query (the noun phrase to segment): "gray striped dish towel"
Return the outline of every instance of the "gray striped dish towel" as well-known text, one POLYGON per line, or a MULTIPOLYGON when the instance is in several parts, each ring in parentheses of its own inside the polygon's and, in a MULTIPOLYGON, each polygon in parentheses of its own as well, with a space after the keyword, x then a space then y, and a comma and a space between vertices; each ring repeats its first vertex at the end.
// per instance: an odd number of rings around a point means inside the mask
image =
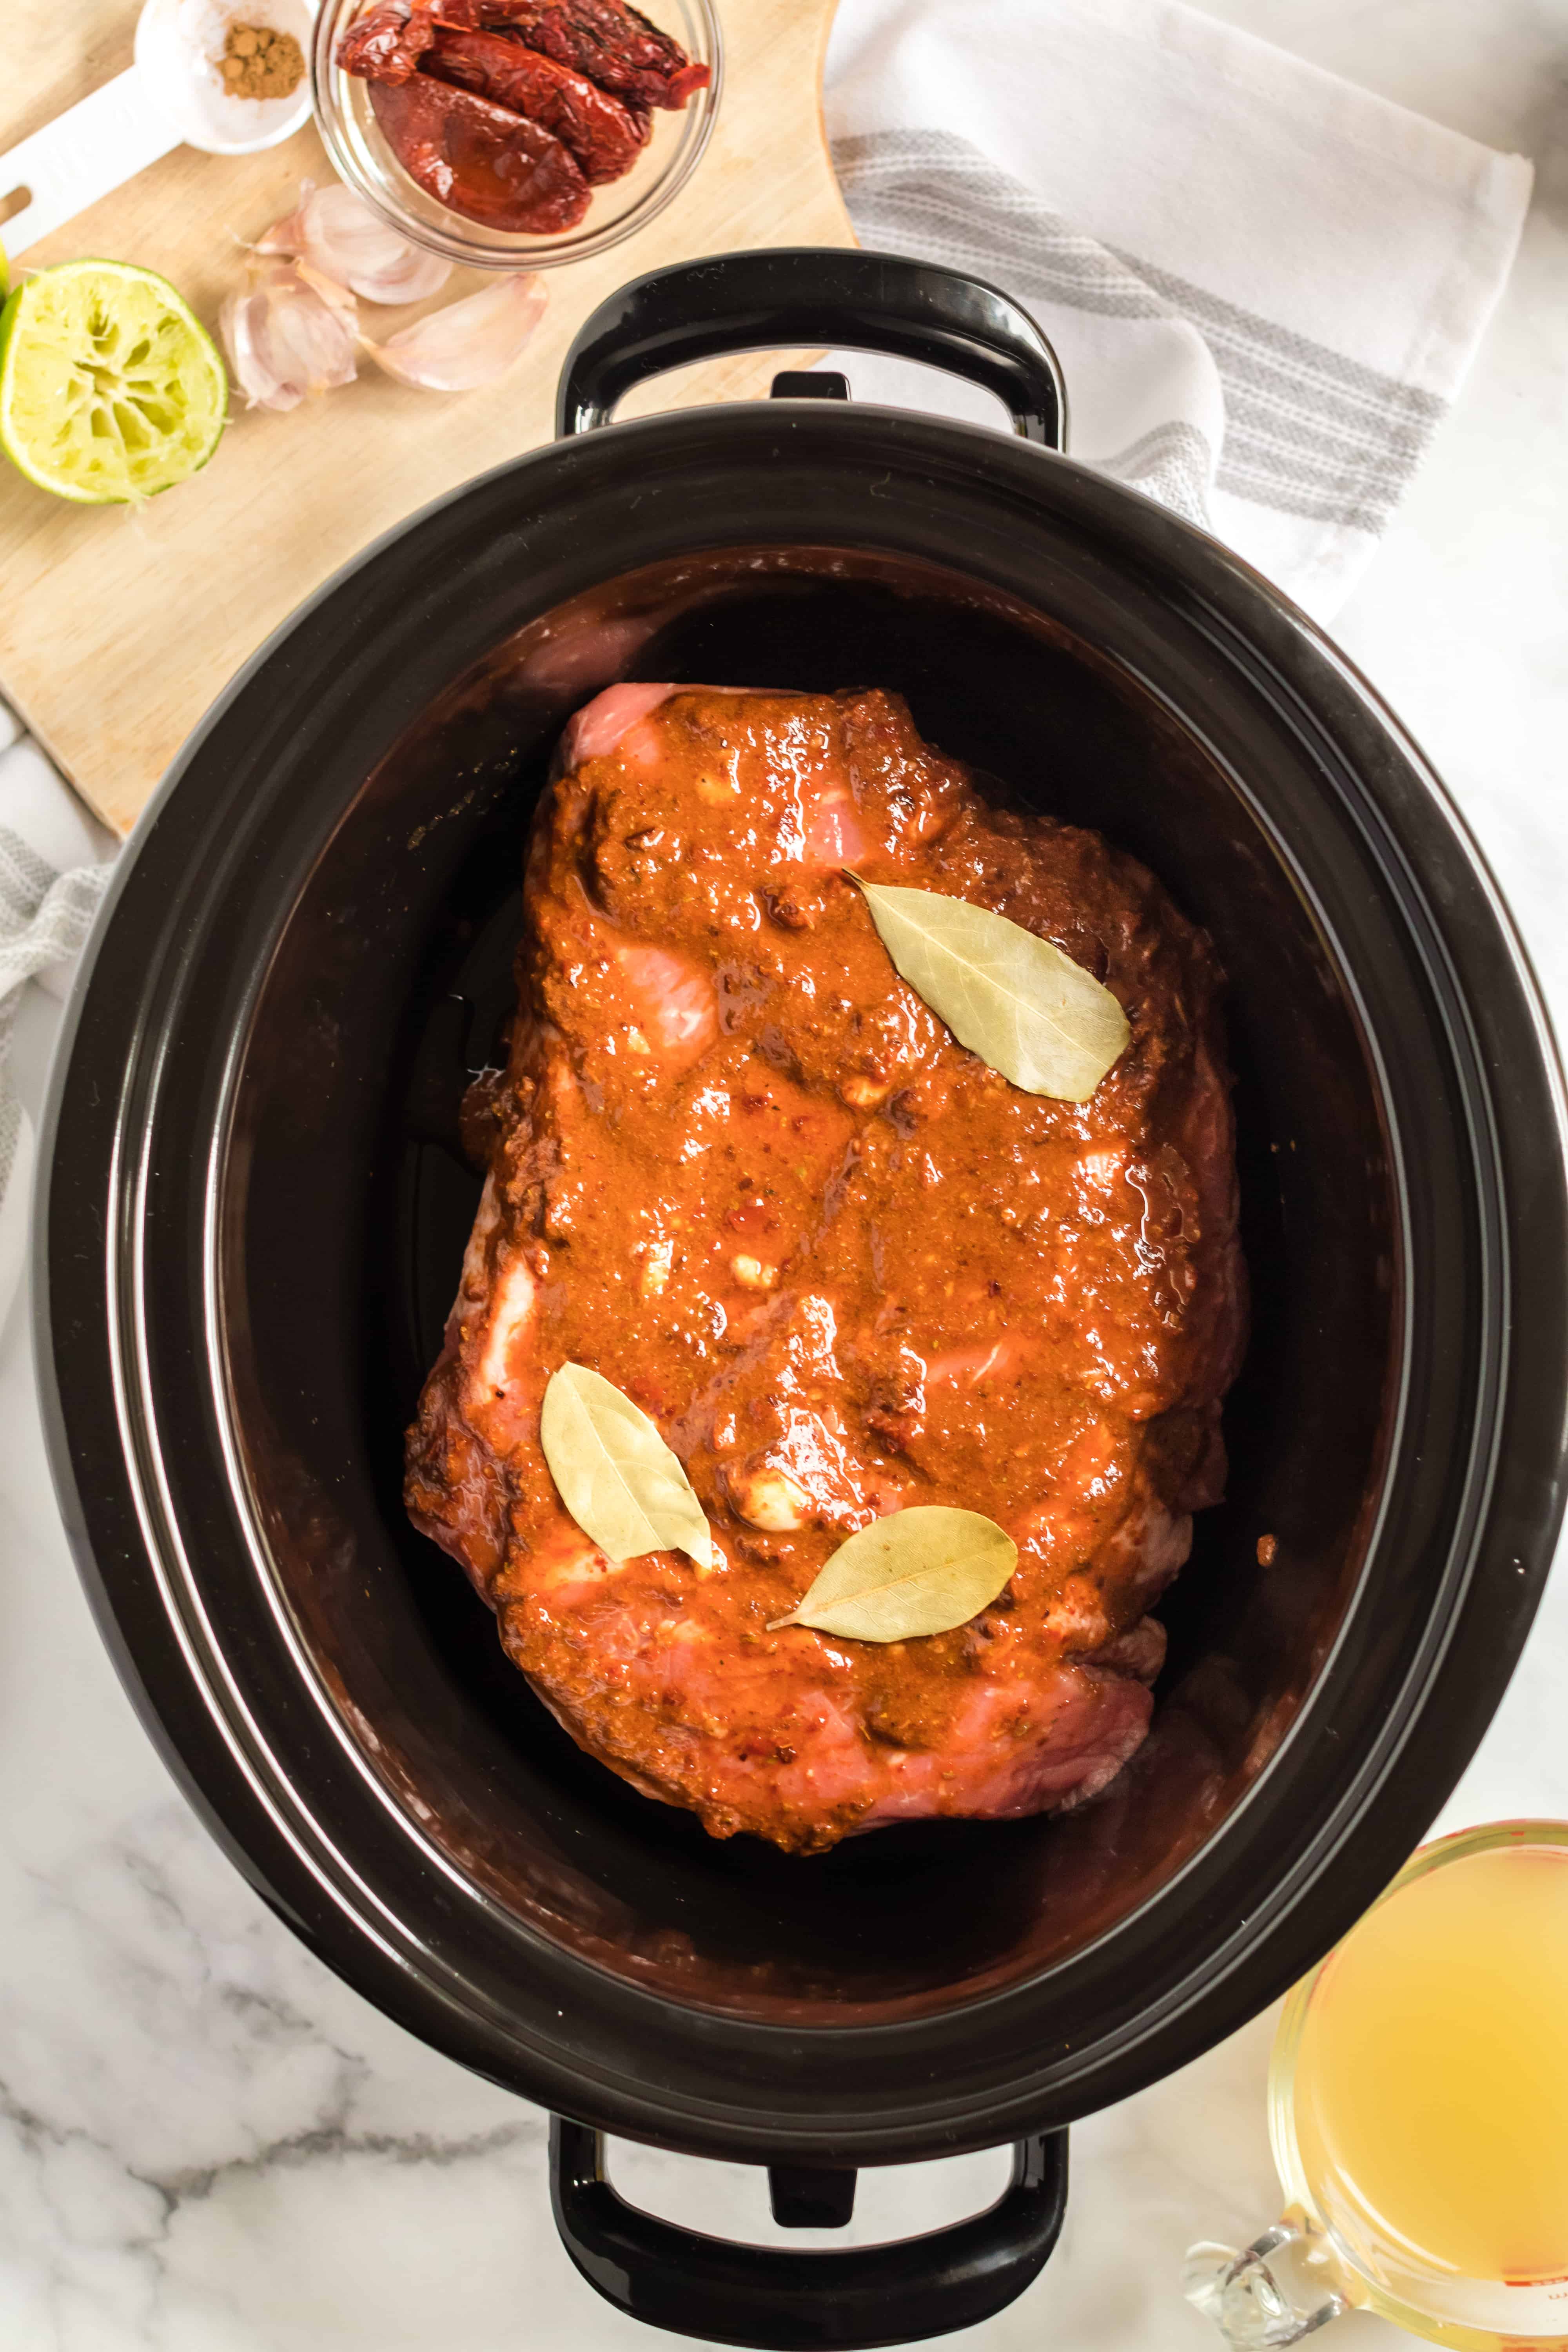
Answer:
MULTIPOLYGON (((997 282, 1028 310, 1058 349, 1068 386, 1071 452, 1135 484, 1221 537, 1321 620, 1333 616, 1379 541, 1458 388, 1507 278, 1529 202, 1532 170, 1171 0, 841 0, 827 58, 826 110, 835 163, 858 235, 868 247, 943 261, 997 282)), ((980 417, 985 398, 893 361, 834 355, 860 395, 980 417)))
POLYGON ((22 736, 10 712, 0 704, 0 1326, 4 1322, 18 1281, 26 1250, 27 1200, 34 1154, 33 1127, 10 1082, 11 1041, 25 985, 33 980, 56 995, 64 995, 112 868, 103 861, 118 845, 91 817, 34 742, 22 736))

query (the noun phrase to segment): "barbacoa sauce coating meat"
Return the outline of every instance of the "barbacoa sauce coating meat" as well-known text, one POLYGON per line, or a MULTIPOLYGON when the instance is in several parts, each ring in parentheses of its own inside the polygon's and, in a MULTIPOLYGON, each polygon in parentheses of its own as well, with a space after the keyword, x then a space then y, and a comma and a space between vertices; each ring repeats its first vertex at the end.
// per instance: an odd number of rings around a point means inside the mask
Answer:
POLYGON ((574 720, 529 856, 518 1016, 508 1065, 469 1100, 489 1169, 445 1346, 409 1435, 406 1499, 415 1522, 461 1561, 495 1612, 505 1650, 576 1740, 646 1793, 693 1810, 716 1836, 745 1830, 802 1853, 900 1818, 1023 1815, 1081 1800, 1109 1781, 1143 1738, 1164 1637, 1148 1611, 1188 1554, 1192 1513, 1222 1493, 1221 1402, 1245 1333, 1231 1122, 1212 950, 1147 873, 1090 833, 988 808, 962 768, 922 744, 896 698, 615 688, 574 720), (1023 1094, 962 1046, 895 973, 845 870, 973 899, 1052 940, 1114 991, 1131 1021, 1131 1044, 1083 1106, 1023 1094), (880 1514, 932 1502, 988 1513, 1018 1544, 1017 1570, 997 1602, 952 1633, 882 1645, 768 1626, 795 1606, 840 1542, 880 1514), (564 1361, 594 1367, 648 1412, 684 1465, 716 1538, 710 1573, 668 1552, 613 1565, 566 1517, 539 1447, 543 1384, 564 1361))

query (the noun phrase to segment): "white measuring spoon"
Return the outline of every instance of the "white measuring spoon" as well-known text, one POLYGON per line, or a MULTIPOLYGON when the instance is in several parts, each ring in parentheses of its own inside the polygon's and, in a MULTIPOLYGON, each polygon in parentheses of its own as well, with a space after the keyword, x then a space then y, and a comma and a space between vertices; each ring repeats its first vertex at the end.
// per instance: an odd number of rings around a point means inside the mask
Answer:
POLYGON ((302 126, 311 112, 309 72, 289 98, 253 100, 227 94, 215 69, 228 23, 238 22, 293 34, 309 58, 314 13, 310 0, 146 0, 137 25, 132 66, 0 157, 0 212, 20 194, 27 199, 0 226, 0 240, 13 257, 183 142, 216 154, 244 155, 275 146, 302 126))

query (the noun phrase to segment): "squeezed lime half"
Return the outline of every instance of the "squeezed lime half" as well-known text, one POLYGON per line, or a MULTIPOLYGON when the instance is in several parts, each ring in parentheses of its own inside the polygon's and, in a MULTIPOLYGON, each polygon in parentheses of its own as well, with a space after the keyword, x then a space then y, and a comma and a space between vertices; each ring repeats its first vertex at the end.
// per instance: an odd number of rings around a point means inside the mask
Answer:
POLYGON ((30 480, 63 498, 82 503, 140 502, 178 483, 207 464, 223 433, 228 384, 218 350, 175 289, 157 274, 132 264, 89 259, 57 265, 24 280, 0 310, 0 446, 30 480))

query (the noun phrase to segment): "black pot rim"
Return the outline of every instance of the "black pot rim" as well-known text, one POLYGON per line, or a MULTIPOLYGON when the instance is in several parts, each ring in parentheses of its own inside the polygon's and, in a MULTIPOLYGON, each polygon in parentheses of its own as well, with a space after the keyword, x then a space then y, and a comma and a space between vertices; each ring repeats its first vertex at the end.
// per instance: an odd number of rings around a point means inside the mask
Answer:
MULTIPOLYGON (((1089 468, 964 427, 873 408, 787 413, 745 403, 723 411, 624 425, 518 459, 434 504, 354 559, 263 646, 205 719, 149 806, 100 918, 62 1033, 40 1144, 35 1229, 38 1370, 52 1467, 76 1555, 122 1675, 199 1811, 275 1908, 356 1989, 447 2054, 585 2122, 702 2153, 892 2161, 976 2146, 1060 2123, 1142 2086, 1230 2032, 1316 1959, 1384 1885, 1441 1806, 1502 1694, 1539 1600, 1563 1507, 1565 1425, 1558 1315, 1568 1277, 1563 1074, 1539 989, 1502 897, 1453 802, 1374 691, 1310 621, 1217 542, 1089 468), (1466 1507, 1423 1653, 1322 1826, 1245 1919, 1211 1939, 1203 1987, 1185 1978, 1165 2001, 1119 2028, 1089 2074, 1050 2082, 1029 2073, 982 2104, 932 2088, 879 2110, 787 2117, 726 2085, 710 2099, 658 2095, 562 2059, 540 2033, 501 2032, 426 1949, 416 1923, 387 1917, 349 1853, 277 1767, 229 1661, 192 1615, 175 1531, 132 1468, 148 1433, 136 1390, 136 1096, 157 1053, 160 1000, 188 941, 191 849, 224 815, 180 800, 217 737, 258 705, 270 677, 312 674, 376 636, 395 584, 438 569, 457 526, 563 496, 608 457, 671 471, 721 432, 740 450, 879 449, 909 468, 960 464, 1017 506, 1072 510, 1185 593, 1287 684, 1310 722, 1355 735, 1463 1021, 1483 1087, 1470 1144, 1491 1211, 1488 1244, 1500 1315, 1489 1458, 1473 1464, 1466 1507), (115 929, 131 893, 163 895, 172 912, 133 989, 115 929), (1534 1216, 1556 1251, 1543 1269, 1512 1263, 1509 1223, 1529 1171, 1534 1216), (1450 918, 1455 898, 1469 904, 1465 937, 1450 918), (113 1102, 88 1099, 113 1073, 113 1102), (1449 920, 1436 918, 1437 883, 1451 901, 1449 920), (110 1392, 119 1425, 101 1424, 110 1392)), ((705 2031, 741 2064, 755 2036, 783 2036, 804 2052, 814 2032, 712 2017, 705 2031)), ((940 2057, 945 2020, 816 2032, 886 2034, 900 2051, 940 2057)), ((1210 1842, 1142 1906, 1152 1912, 1214 1865, 1210 1842)), ((1321 1711, 1310 1702, 1279 1750, 1323 1732, 1321 1711)), ((1265 1802, 1277 1757, 1220 1832, 1265 1802)), ((616 1999, 645 2009, 650 2031, 668 2003, 626 1986, 616 1999)), ((964 2005, 1017 2011, 1027 1983, 964 2005)), ((555 1956, 561 1984, 587 1964, 555 1956)), ((1318 1685, 1330 1682, 1348 1622, 1318 1685)))

